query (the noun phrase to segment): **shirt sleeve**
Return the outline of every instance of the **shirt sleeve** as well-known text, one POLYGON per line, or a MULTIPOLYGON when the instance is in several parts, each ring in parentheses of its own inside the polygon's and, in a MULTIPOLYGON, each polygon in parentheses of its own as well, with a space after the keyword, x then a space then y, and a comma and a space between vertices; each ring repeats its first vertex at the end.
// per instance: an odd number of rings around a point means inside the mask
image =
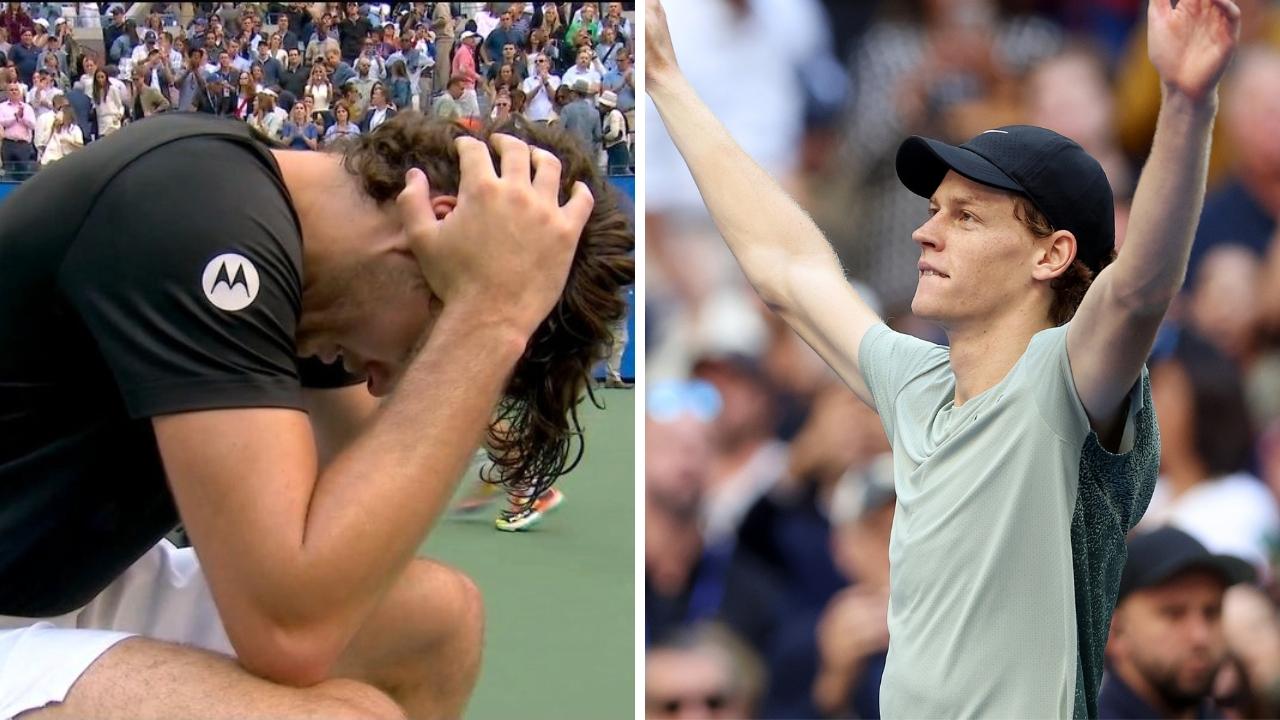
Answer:
POLYGON ((947 363, 947 349, 913 336, 893 331, 884 323, 876 323, 864 336, 859 348, 859 364, 862 376, 872 395, 873 401, 891 444, 894 440, 896 420, 893 410, 898 395, 914 379, 947 363))
POLYGON ((198 138, 180 141, 145 154, 114 178, 99 198, 59 271, 59 284, 72 309, 88 327, 116 381, 130 416, 137 418, 193 410, 236 407, 301 407, 294 337, 301 304, 300 239, 292 212, 275 177, 252 150, 224 140, 198 138), (201 172, 190 172, 189 158, 202 157, 201 172))
MULTIPOLYGON (((1076 390, 1067 348, 1068 324, 1037 333, 1028 349, 1026 374, 1035 381, 1030 383, 1041 417, 1053 432, 1069 444, 1078 446, 1091 431, 1090 421, 1076 390)), ((1137 415, 1146 404, 1142 390, 1142 380, 1147 374, 1145 367, 1127 395, 1125 424, 1119 449, 1121 456, 1131 451, 1135 443, 1137 415)))

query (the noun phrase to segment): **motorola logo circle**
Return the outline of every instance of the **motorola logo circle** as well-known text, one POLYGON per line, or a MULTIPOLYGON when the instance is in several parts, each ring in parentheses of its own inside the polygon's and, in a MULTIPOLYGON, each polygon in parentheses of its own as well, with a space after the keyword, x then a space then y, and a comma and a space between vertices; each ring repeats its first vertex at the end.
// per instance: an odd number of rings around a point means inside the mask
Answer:
POLYGON ((203 273, 202 286, 207 299, 215 306, 226 311, 239 311, 249 306, 257 296, 260 280, 258 272, 250 260, 240 254, 226 253, 213 258, 206 266, 203 273))

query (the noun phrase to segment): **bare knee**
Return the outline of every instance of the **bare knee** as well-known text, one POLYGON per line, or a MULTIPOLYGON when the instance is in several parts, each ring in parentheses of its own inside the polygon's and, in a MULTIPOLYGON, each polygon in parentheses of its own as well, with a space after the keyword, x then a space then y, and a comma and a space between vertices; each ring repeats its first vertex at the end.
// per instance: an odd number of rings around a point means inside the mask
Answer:
POLYGON ((407 717, 404 709, 384 692, 368 684, 343 678, 335 678, 323 682, 311 688, 307 692, 320 699, 325 704, 324 717, 346 720, 403 720, 407 717))
POLYGON ((457 586, 458 606, 458 627, 465 640, 472 641, 478 646, 482 643, 485 621, 485 613, 482 593, 474 581, 468 576, 460 571, 454 570, 455 580, 457 586))
POLYGON ((425 559, 413 561, 408 571, 408 580, 413 588, 412 595, 421 611, 407 614, 406 619, 412 623, 420 622, 423 626, 435 629, 445 628, 451 641, 477 646, 481 644, 485 621, 485 614, 482 594, 474 580, 460 570, 425 559), (442 613, 444 617, 434 616, 436 612, 442 613))

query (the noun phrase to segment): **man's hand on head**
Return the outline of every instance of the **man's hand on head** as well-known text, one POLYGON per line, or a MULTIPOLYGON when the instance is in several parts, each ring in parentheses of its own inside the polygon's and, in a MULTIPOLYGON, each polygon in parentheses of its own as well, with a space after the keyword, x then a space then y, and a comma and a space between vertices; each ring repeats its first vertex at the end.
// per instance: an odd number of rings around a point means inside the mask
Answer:
POLYGON ((1232 0, 1178 0, 1175 7, 1172 0, 1151 0, 1148 9, 1148 34, 1149 56, 1161 79, 1166 91, 1182 95, 1195 104, 1211 99, 1239 41, 1241 12, 1232 0))
POLYGON ((410 242, 430 288, 448 307, 462 305, 485 312, 491 319, 509 322, 529 336, 553 308, 564 287, 578 240, 595 204, 587 185, 577 182, 566 205, 559 205, 561 162, 552 154, 509 135, 495 134, 490 140, 501 161, 501 175, 495 169, 489 146, 477 139, 465 136, 456 140, 461 173, 456 207, 443 219, 436 218, 425 173, 415 168, 406 175, 406 187, 397 200, 410 242))

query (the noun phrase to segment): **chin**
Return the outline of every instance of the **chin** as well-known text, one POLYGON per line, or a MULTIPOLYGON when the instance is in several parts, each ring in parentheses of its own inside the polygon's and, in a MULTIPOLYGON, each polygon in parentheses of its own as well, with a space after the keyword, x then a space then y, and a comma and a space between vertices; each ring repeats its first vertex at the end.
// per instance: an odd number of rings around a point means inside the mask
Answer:
POLYGON ((918 289, 911 303, 911 312, 915 317, 932 322, 941 323, 947 319, 945 313, 942 309, 943 305, 937 298, 922 295, 919 289, 918 289))

